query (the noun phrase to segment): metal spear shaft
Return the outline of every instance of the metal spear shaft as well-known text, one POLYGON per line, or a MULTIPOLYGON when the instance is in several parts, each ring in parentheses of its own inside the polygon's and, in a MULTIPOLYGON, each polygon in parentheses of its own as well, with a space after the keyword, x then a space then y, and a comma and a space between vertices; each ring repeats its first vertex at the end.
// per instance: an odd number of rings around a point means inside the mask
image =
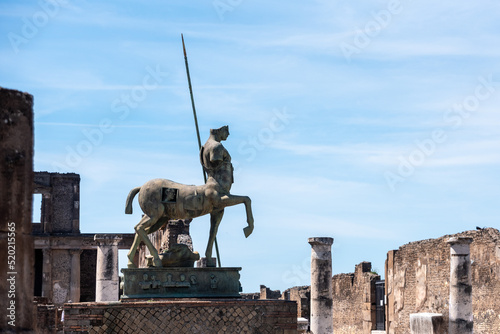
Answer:
MULTIPOLYGON (((182 40, 184 57, 187 76, 189 88, 192 107, 195 124, 196 130, 199 149, 200 151, 201 149, 201 142, 198 123, 193 93, 191 81, 186 50, 184 41, 183 34, 181 34, 181 38, 182 40)), ((219 252, 217 240, 216 236, 215 239, 215 245, 218 264, 219 267, 221 267, 221 264, 219 252)), ((206 173, 202 166, 204 181, 206 184, 207 180, 206 173)))

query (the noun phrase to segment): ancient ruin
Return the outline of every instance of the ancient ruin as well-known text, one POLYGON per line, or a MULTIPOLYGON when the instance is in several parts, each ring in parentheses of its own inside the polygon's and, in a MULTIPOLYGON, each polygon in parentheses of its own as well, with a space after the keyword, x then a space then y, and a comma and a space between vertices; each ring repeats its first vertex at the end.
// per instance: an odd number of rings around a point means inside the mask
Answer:
MULTIPOLYGON (((118 273, 118 261, 117 257, 110 260, 114 263, 107 263, 110 258, 103 252, 102 239, 113 237, 118 241, 111 248, 115 253, 120 249, 127 249, 132 241, 133 234, 112 235, 101 234, 96 240, 96 235, 92 233, 80 234, 80 175, 72 173, 65 174, 44 172, 34 172, 33 193, 42 195, 40 206, 40 222, 32 223, 32 232, 34 237, 35 253, 35 296, 44 297, 43 302, 59 306, 70 300, 74 302, 84 301, 103 300, 99 291, 96 297, 96 282, 100 281, 96 276, 96 267, 103 268, 109 267, 114 268, 116 277, 118 273)), ((118 300, 118 288, 114 293, 110 300, 118 300)), ((102 275, 100 270, 98 275, 102 275)))
POLYGON ((308 238, 308 243, 312 246, 311 255, 311 290, 310 329, 312 333, 325 334, 333 332, 333 307, 332 282, 330 278, 332 275, 332 261, 331 246, 333 243, 333 238, 324 237, 308 238))
POLYGON ((35 328, 33 297, 34 262, 33 239, 31 235, 31 224, 33 177, 33 95, 0 87, 0 225, 0 245, 2 253, 0 268, 0 307, 3 315, 0 321, 0 332, 29 333, 35 328))
MULTIPOLYGON (((72 173, 33 172, 33 123, 31 95, 0 88, 0 153, 2 160, 0 178, 0 194, 1 242, 7 253, 1 265, 1 279, 8 283, 0 285, 0 305, 8 312, 0 324, 0 331, 7 333, 54 333, 135 332, 145 327, 150 332, 192 333, 197 332, 251 332, 284 334, 325 332, 374 334, 439 333, 496 333, 500 326, 500 231, 493 228, 482 228, 433 239, 411 242, 387 253, 384 280, 372 270, 369 262, 358 263, 353 273, 332 275, 331 245, 333 238, 324 237, 308 239, 312 247, 311 286, 291 287, 282 293, 261 285, 260 293, 240 295, 238 277, 225 279, 217 273, 220 267, 192 268, 195 259, 191 257, 186 265, 180 265, 174 253, 195 254, 189 234, 190 219, 163 220, 157 230, 147 236, 163 263, 156 267, 147 244, 138 242, 135 256, 129 259, 135 267, 127 270, 141 270, 131 287, 137 291, 136 298, 119 298, 118 249, 131 249, 135 234, 94 234, 80 232, 80 175, 72 173), (200 298, 176 299, 155 298, 154 290, 178 291, 199 285, 200 280, 207 282, 206 290, 217 293, 200 298), (41 193, 40 222, 31 222, 32 196, 41 193), (220 291, 231 291, 225 298, 221 298, 220 291), (202 269, 194 275, 189 270, 202 269)), ((167 202, 172 202, 179 193, 166 190, 161 192, 167 202)), ((230 164, 226 164, 221 183, 232 182, 228 172, 230 164)), ((205 160, 206 171, 214 179, 220 177, 205 160)))
MULTIPOLYGON (((451 266, 452 259, 449 241, 473 239, 470 245, 470 288, 472 292, 472 308, 474 333, 488 334, 495 333, 500 326, 500 301, 497 297, 500 292, 500 231, 493 228, 483 228, 445 236, 439 238, 412 242, 388 252, 385 271, 385 280, 381 280, 379 275, 371 271, 371 263, 365 261, 355 266, 354 273, 333 275, 332 279, 333 327, 334 333, 359 333, 366 334, 385 333, 389 334, 426 333, 442 334, 448 331, 449 318, 455 311, 449 312, 451 293, 450 286, 455 278, 449 273, 455 265, 451 266), (434 331, 417 332, 416 327, 434 331), (415 332, 411 332, 411 325, 415 327, 415 332)), ((246 294, 244 298, 255 299, 275 299, 292 300, 298 303, 297 317, 310 319, 311 293, 311 286, 293 287, 282 292, 270 290, 267 286, 261 286, 260 294, 246 294)), ((450 303, 462 310, 468 305, 467 298, 457 298, 463 303, 450 303)))

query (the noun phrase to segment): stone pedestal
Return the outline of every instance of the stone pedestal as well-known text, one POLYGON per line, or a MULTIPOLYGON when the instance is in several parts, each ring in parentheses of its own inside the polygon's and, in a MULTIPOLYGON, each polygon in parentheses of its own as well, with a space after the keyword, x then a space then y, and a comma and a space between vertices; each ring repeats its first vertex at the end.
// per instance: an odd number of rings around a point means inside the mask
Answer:
POLYGON ((455 237, 448 240, 450 247, 450 288, 449 311, 449 323, 448 334, 473 334, 472 292, 470 252, 470 246, 472 238, 455 237))
POLYGON ((329 334, 333 333, 333 309, 332 286, 332 263, 331 246, 333 243, 333 238, 325 237, 314 237, 307 240, 312 247, 311 258, 311 300, 310 323, 310 329, 313 334, 329 334))
POLYGON ((122 236, 112 235, 97 234, 93 237, 98 243, 96 271, 96 301, 117 301, 119 298, 119 278, 118 255, 118 243, 122 240, 122 236))
POLYGON ((149 268, 123 269, 121 271, 124 275, 124 280, 122 300, 130 299, 173 298, 217 298, 221 297, 240 298, 241 285, 239 281, 241 268, 191 268, 187 267, 167 268, 158 268, 153 267, 149 268))
POLYGON ((418 313, 416 314, 410 314, 410 324, 411 334, 446 334, 446 328, 442 314, 432 313, 418 313))

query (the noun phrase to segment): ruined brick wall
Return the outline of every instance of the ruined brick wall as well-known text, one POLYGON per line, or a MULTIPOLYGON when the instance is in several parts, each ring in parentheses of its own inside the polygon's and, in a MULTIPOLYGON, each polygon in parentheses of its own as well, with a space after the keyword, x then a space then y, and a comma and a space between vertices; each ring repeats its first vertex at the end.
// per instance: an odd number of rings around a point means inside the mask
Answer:
POLYGON ((252 300, 256 300, 260 299, 260 293, 240 293, 241 298, 243 299, 252 300))
POLYGON ((389 252, 386 263, 386 287, 387 303, 386 314, 387 318, 386 327, 388 334, 398 334, 409 333, 409 315, 413 313, 430 312, 443 314, 446 324, 448 320, 449 284, 450 269, 449 265, 450 249, 446 241, 451 237, 472 237, 473 241, 470 247, 471 251, 471 263, 473 295, 474 333, 481 334, 497 333, 500 326, 500 273, 500 232, 495 229, 489 228, 484 230, 469 231, 458 234, 444 236, 440 238, 413 242, 403 246, 397 250, 389 252))
POLYGON ((85 303, 65 304, 64 332, 68 334, 99 333, 135 333, 139 334, 162 333, 190 334, 195 333, 229 333, 289 334, 297 333, 296 305, 294 302, 279 300, 198 300, 196 301, 161 301, 114 303, 85 303))
POLYGON ((371 272, 371 263, 367 262, 362 262, 356 266, 355 273, 347 274, 340 274, 333 276, 332 280, 333 294, 333 325, 335 333, 350 334, 369 334, 375 327, 375 282, 380 280, 380 276, 371 272))
POLYGON ((80 234, 79 212, 80 200, 80 175, 73 173, 61 173, 35 172, 34 179, 34 193, 38 193, 42 194, 41 214, 39 232, 42 233, 69 233, 80 234))
POLYGON ((301 317, 303 318, 310 319, 310 286, 299 286, 297 287, 293 287, 284 291, 282 295, 282 299, 294 301, 297 303, 297 317, 301 317))
POLYGON ((62 332, 63 326, 61 319, 62 310, 53 305, 49 304, 36 304, 37 311, 36 315, 37 321, 37 325, 36 334, 55 334, 58 332, 62 332))
POLYGON ((258 299, 280 299, 281 295, 281 294, 280 290, 272 290, 264 285, 260 285, 260 298, 258 299))
MULTIPOLYGON (((184 220, 171 220, 169 221, 157 231, 148 235, 148 237, 159 253, 163 252, 171 248, 175 244, 186 244, 192 252, 193 250, 193 245, 189 230, 191 219, 184 220)), ((138 268, 144 268, 148 266, 146 257, 151 255, 145 244, 141 242, 138 253, 138 268)))
POLYGON ((30 332, 35 324, 33 303, 34 281, 34 249, 31 226, 33 181, 33 97, 29 94, 0 87, 0 253, 0 307, 2 316, 0 322, 0 332, 4 333, 17 332, 30 332))
MULTIPOLYGON (((340 274, 332 276, 333 304, 333 326, 335 334, 370 334, 372 329, 376 328, 376 317, 375 282, 380 280, 380 276, 371 272, 371 262, 362 262, 355 267, 355 272, 347 274, 340 274)), ((298 316, 310 320, 310 286, 302 286, 288 289, 284 291, 281 298, 287 300, 295 301, 297 304, 298 316)))

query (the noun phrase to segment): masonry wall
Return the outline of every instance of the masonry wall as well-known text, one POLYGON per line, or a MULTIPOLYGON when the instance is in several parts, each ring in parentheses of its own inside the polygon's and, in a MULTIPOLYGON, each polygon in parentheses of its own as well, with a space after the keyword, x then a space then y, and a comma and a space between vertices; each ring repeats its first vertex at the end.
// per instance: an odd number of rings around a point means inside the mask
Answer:
POLYGON ((280 299, 282 294, 281 293, 279 290, 272 290, 264 285, 260 285, 260 298, 258 299, 280 299))
POLYGON ((500 231, 491 228, 469 231, 453 235, 448 235, 440 238, 420 241, 410 243, 388 253, 386 264, 386 287, 387 303, 386 314, 387 318, 386 329, 388 334, 398 334, 409 333, 409 314, 414 313, 430 312, 443 314, 446 324, 448 320, 449 284, 450 269, 449 265, 450 249, 446 241, 453 236, 474 238, 471 247, 471 264, 473 292, 474 334, 485 334, 498 333, 500 325, 500 231))
POLYGON ((171 301, 130 302, 120 303, 86 303, 64 304, 64 330, 66 334, 77 333, 135 333, 139 334, 162 333, 190 334, 195 333, 227 333, 292 334, 297 333, 296 305, 294 302, 279 300, 216 300, 196 301, 171 301))
POLYGON ((376 324, 375 313, 376 306, 375 295, 375 282, 380 280, 380 276, 371 272, 371 263, 367 262, 362 262, 356 266, 354 273, 348 274, 340 274, 333 276, 332 280, 333 294, 333 326, 335 334, 369 334, 376 324))
MULTIPOLYGON (((333 329, 336 334, 370 334, 372 330, 376 328, 376 313, 375 282, 380 281, 380 276, 371 272, 371 262, 363 262, 355 266, 355 273, 339 274, 332 277, 333 299, 333 329)), ((310 320, 310 286, 300 286, 291 288, 284 291, 281 296, 281 299, 295 301, 297 304, 297 316, 310 320)), ((262 285, 260 298, 263 298, 263 291, 269 297, 269 295, 276 298, 276 292, 269 289, 262 285)))
POLYGON ((58 308, 51 304, 36 303, 37 313, 36 311, 37 323, 37 327, 36 334, 54 334, 58 332, 61 333, 63 329, 63 324, 61 321, 62 309, 58 308))
POLYGON ((16 333, 31 332, 35 323, 33 302, 34 282, 34 246, 31 234, 32 198, 33 184, 33 97, 29 94, 0 87, 0 254, 0 307, 2 316, 0 322, 0 333, 16 333))
POLYGON ((34 176, 34 193, 42 194, 40 224, 34 232, 42 234, 61 233, 80 234, 79 212, 80 200, 80 191, 79 187, 80 181, 80 175, 73 173, 60 173, 36 172, 34 176))
MULTIPOLYGON (((155 248, 161 253, 170 249, 175 244, 186 244, 192 252, 194 250, 193 245, 189 230, 192 219, 181 219, 179 220, 171 220, 169 221, 157 231, 148 235, 149 240, 150 240, 155 248)), ((142 241, 138 249, 138 267, 141 268, 148 267, 147 258, 150 254, 148 249, 142 241)))
POLYGON ((284 291, 282 295, 282 299, 294 301, 297 303, 297 317, 301 318, 310 319, 310 286, 296 286, 298 287, 293 287, 284 291))

